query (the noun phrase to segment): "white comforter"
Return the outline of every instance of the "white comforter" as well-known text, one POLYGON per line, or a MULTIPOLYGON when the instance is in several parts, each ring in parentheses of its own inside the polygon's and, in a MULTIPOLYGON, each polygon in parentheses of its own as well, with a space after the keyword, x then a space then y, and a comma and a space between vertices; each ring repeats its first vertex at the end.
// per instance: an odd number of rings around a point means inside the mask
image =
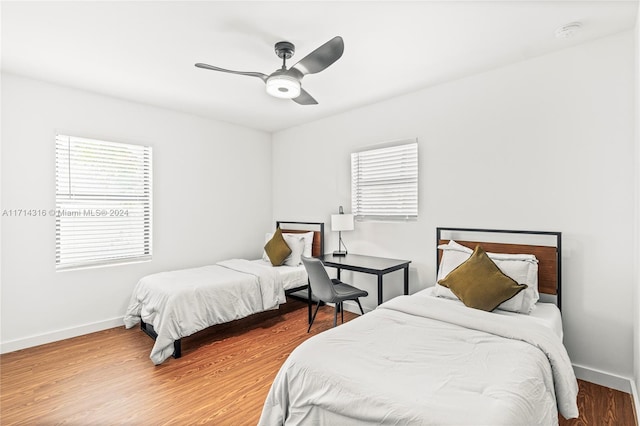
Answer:
POLYGON ((208 266, 153 274, 142 278, 135 287, 124 319, 125 327, 131 328, 142 320, 154 327, 157 337, 150 355, 151 359, 157 366, 173 354, 175 341, 213 325, 227 322, 277 307, 286 300, 281 280, 276 271, 242 259, 232 259, 208 266))
POLYGON ((566 351, 559 338, 548 328, 528 319, 526 315, 505 317, 457 305, 446 300, 427 296, 400 296, 359 318, 307 340, 292 353, 280 370, 267 397, 259 425, 407 424, 416 425, 553 425, 558 423, 558 410, 567 418, 577 417, 577 383, 566 351))

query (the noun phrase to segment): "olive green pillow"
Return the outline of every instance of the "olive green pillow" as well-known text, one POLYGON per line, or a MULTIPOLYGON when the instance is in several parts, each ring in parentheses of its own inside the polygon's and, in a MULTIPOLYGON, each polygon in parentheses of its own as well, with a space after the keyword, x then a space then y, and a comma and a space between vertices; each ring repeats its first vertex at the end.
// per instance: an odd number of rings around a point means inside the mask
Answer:
POLYGON ((514 280, 503 273, 480 246, 476 247, 471 257, 461 264, 444 278, 438 281, 439 284, 449 288, 466 306, 487 311, 492 311, 499 305, 514 296, 528 286, 524 284, 519 284, 514 280))
POLYGON ((282 265, 285 259, 291 254, 291 250, 284 239, 280 228, 277 228, 272 238, 265 244, 264 249, 271 262, 273 266, 278 266, 282 265))

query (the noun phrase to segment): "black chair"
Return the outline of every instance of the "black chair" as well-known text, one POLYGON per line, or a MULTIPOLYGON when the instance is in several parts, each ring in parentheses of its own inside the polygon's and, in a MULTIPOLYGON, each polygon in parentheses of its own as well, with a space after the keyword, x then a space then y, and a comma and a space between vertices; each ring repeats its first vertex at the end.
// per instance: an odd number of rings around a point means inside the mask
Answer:
POLYGON ((316 258, 310 258, 302 256, 302 261, 308 274, 309 281, 313 295, 318 299, 318 303, 307 332, 309 332, 314 321, 319 308, 322 302, 335 304, 334 317, 334 328, 337 323, 337 314, 340 309, 342 317, 342 322, 344 322, 343 303, 346 300, 352 300, 356 301, 362 314, 365 314, 359 300, 359 297, 366 297, 369 293, 335 279, 331 279, 328 275, 324 266, 320 260, 316 258))

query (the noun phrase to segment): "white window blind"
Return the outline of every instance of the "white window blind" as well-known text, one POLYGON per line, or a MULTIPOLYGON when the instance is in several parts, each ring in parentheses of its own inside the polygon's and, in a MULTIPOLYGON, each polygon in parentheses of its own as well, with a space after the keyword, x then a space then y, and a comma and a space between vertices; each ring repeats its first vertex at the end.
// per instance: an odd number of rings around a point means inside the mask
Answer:
POLYGON ((150 259, 152 254, 152 147, 109 142, 62 135, 56 135, 56 270, 68 269, 150 259))
POLYGON ((412 142, 383 148, 351 153, 352 185, 352 212, 356 218, 407 219, 418 217, 418 142, 412 142))

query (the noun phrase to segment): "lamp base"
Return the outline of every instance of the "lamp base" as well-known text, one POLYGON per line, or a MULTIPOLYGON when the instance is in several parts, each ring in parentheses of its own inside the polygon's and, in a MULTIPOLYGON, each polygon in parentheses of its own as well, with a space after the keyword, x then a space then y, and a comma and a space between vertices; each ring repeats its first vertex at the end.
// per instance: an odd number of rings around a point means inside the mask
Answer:
POLYGON ((333 254, 333 256, 346 256, 347 254, 347 252, 345 251, 334 251, 333 254))

